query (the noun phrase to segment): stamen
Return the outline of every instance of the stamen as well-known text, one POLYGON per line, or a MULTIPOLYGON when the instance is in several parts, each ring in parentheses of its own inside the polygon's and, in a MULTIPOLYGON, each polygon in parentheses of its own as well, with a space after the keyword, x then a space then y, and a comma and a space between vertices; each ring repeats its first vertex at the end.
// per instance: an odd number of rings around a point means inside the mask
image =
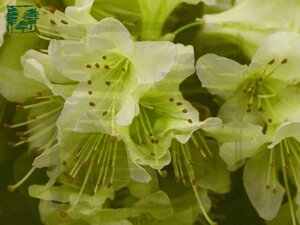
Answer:
POLYGON ((13 192, 15 189, 19 187, 31 176, 35 169, 35 167, 32 167, 19 182, 13 185, 8 185, 7 188, 9 192, 13 192))

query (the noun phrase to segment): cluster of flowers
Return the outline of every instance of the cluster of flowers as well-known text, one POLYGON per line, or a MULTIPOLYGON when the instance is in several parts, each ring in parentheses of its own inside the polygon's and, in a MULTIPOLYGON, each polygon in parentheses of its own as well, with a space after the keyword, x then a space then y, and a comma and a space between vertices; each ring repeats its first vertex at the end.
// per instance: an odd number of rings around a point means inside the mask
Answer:
POLYGON ((6 5, 25 3, 26 1, 5 1, 0 6, 0 94, 16 105, 16 111, 26 116, 26 120, 13 123, 6 122, 3 127, 15 130, 18 140, 8 144, 14 148, 25 144, 36 157, 29 172, 17 184, 8 186, 8 191, 14 191, 37 169, 46 167, 49 180, 46 185, 30 185, 29 195, 41 200, 39 208, 42 221, 47 225, 68 224, 89 225, 118 225, 159 224, 164 225, 217 224, 208 212, 212 206, 209 193, 223 194, 230 190, 230 172, 244 166, 244 185, 250 201, 262 219, 273 220, 270 224, 300 224, 300 218, 300 86, 300 37, 297 17, 300 13, 300 4, 295 0, 248 0, 238 1, 234 7, 218 14, 205 14, 202 18, 175 31, 164 34, 164 26, 172 11, 182 3, 195 5, 201 2, 211 8, 228 8, 230 4, 225 1, 177 0, 131 0, 125 1, 77 0, 62 12, 51 6, 35 3, 41 17, 37 23, 36 36, 4 36, 6 5), (251 60, 250 65, 242 65, 230 59, 213 54, 206 54, 195 61, 194 47, 172 42, 177 34, 188 28, 204 26, 201 32, 205 37, 220 36, 238 45, 251 60), (220 108, 216 117, 204 113, 184 98, 178 85, 195 72, 203 86, 216 98, 220 108), (8 61, 1 58, 4 55, 15 55, 8 61), (20 48, 15 51, 16 39, 20 48))

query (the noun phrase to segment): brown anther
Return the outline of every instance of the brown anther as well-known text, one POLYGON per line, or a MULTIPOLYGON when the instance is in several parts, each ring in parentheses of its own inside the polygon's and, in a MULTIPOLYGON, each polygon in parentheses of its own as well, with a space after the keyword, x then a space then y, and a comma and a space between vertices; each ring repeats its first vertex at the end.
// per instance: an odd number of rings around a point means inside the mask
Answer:
POLYGON ((110 70, 110 66, 109 65, 105 65, 104 68, 108 70, 109 68, 110 70))
POLYGON ((22 136, 18 138, 22 141, 28 141, 28 137, 27 137, 22 136))
POLYGON ((89 105, 92 107, 96 106, 95 105, 95 103, 93 102, 89 102, 89 105))
POLYGON ((87 68, 91 68, 92 66, 89 64, 86 65, 87 68))
POLYGON ((266 189, 270 190, 268 189, 270 189, 270 185, 266 185, 266 189))
POLYGON ((168 171, 166 170, 162 170, 161 172, 161 176, 164 178, 166 178, 168 175, 168 171))
POLYGON ((37 8, 42 8, 42 4, 41 6, 40 2, 36 2, 35 5, 37 8))
POLYGON ((43 93, 41 92, 37 92, 37 96, 40 97, 44 96, 43 95, 43 93))
POLYGON ((192 166, 193 166, 197 163, 193 160, 189 160, 189 164, 192 166))
POLYGON ((24 136, 24 132, 20 131, 16 131, 18 132, 15 132, 15 136, 19 136, 18 137, 24 136))
POLYGON ((158 144, 159 141, 157 139, 153 138, 150 139, 150 140, 152 144, 158 144))
POLYGON ((89 80, 86 82, 90 85, 93 83, 91 82, 93 81, 89 80))
POLYGON ((60 214, 61 217, 67 217, 67 212, 65 210, 61 210, 59 214, 60 214))
POLYGON ((141 143, 141 144, 146 145, 146 142, 142 140, 141 143))
POLYGON ((14 190, 14 186, 13 185, 9 185, 8 184, 7 189, 9 192, 13 192, 14 190))
POLYGON ((268 119, 268 122, 271 123, 272 123, 272 119, 268 119))
POLYGON ((251 108, 247 108, 246 112, 252 112, 252 109, 251 108))
POLYGON ((109 86, 110 84, 111 86, 111 81, 105 81, 105 84, 109 86))
POLYGON ((177 102, 176 105, 178 106, 180 106, 184 103, 181 102, 177 102))
POLYGON ((69 183, 73 183, 74 179, 74 177, 70 175, 66 176, 69 178, 67 178, 69 183))
POLYGON ((187 113, 189 111, 187 109, 183 109, 182 111, 183 113, 187 113))
POLYGON ((192 119, 188 119, 189 124, 190 123, 193 123, 192 119))
POLYGON ((107 56, 106 57, 105 55, 101 57, 105 60, 107 59, 107 56))
POLYGON ((286 64, 288 61, 287 57, 286 59, 285 57, 281 62, 281 64, 286 64))
POLYGON ((56 8, 52 6, 49 6, 48 9, 52 14, 54 14, 56 10, 56 8))
POLYGON ((65 161, 64 160, 62 164, 64 165, 62 166, 65 166, 67 165, 67 162, 65 161))
POLYGON ((258 81, 260 82, 264 79, 262 77, 259 77, 258 81))
POLYGON ((126 72, 126 69, 124 68, 121 69, 123 70, 121 71, 126 72))
POLYGON ((116 142, 117 141, 117 137, 116 136, 112 136, 111 138, 111 142, 116 142))
POLYGON ((273 194, 276 194, 277 193, 277 189, 275 187, 272 191, 273 194))
POLYGON ((100 67, 99 63, 97 63, 95 64, 96 68, 100 68, 100 67))
POLYGON ((32 147, 31 150, 32 152, 36 152, 40 150, 40 148, 38 147, 32 147))
POLYGON ((15 147, 16 143, 17 142, 8 142, 8 144, 7 142, 8 146, 13 147, 15 147))
POLYGON ((95 194, 95 192, 92 192, 88 195, 90 196, 94 196, 95 194))
POLYGON ((36 120, 37 119, 37 115, 32 115, 30 118, 34 120, 36 120))
POLYGON ((170 97, 169 100, 169 102, 173 102, 174 100, 174 98, 170 97))
POLYGON ((261 112, 263 111, 263 107, 259 107, 258 111, 261 112))
POLYGON ((269 61, 268 64, 271 65, 275 63, 275 59, 273 59, 269 61))
POLYGON ((102 116, 106 116, 108 113, 109 112, 105 111, 102 113, 102 116))
POLYGON ((56 22, 51 19, 50 22, 52 26, 53 24, 53 26, 57 25, 56 22))
POLYGON ((9 124, 4 123, 3 126, 5 128, 11 128, 11 125, 9 124))
POLYGON ((94 93, 92 91, 88 91, 88 94, 91 95, 94 93))
POLYGON ((19 104, 17 104, 16 107, 16 111, 19 111, 24 109, 24 106, 19 104))
POLYGON ((112 187, 112 183, 108 183, 107 186, 108 189, 112 187))
POLYGON ((67 26, 68 22, 64 20, 61 20, 62 25, 63 24, 66 24, 67 26))
POLYGON ((151 156, 155 156, 155 153, 151 152, 150 154, 151 156))

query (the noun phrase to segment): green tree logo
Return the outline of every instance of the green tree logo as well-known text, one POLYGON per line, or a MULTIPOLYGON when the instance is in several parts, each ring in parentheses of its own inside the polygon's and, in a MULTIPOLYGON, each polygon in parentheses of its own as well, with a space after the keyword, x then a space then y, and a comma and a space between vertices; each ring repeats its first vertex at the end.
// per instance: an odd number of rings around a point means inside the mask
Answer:
POLYGON ((16 24, 18 18, 19 12, 18 14, 18 10, 16 6, 7 6, 8 11, 7 14, 7 29, 9 32, 13 32, 14 28, 15 23, 16 24))

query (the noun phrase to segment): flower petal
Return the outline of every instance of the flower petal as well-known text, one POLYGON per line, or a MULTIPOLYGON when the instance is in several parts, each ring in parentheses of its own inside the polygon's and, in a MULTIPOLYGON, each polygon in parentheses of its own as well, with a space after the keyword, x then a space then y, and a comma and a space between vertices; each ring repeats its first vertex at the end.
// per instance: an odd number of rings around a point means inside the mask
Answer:
POLYGON ((266 149, 262 149, 262 151, 255 157, 249 160, 246 165, 244 171, 244 185, 247 193, 251 202, 258 213, 261 217, 267 220, 273 219, 277 214, 280 208, 283 198, 285 191, 281 184, 279 183, 277 175, 273 182, 275 182, 276 192, 266 188, 268 178, 269 156, 270 152, 266 149))
POLYGON ((211 93, 218 95, 224 98, 228 98, 229 96, 233 95, 235 91, 243 80, 243 76, 247 69, 247 65, 242 65, 232 60, 212 54, 207 54, 198 59, 196 64, 197 74, 204 87, 208 88, 211 93))

